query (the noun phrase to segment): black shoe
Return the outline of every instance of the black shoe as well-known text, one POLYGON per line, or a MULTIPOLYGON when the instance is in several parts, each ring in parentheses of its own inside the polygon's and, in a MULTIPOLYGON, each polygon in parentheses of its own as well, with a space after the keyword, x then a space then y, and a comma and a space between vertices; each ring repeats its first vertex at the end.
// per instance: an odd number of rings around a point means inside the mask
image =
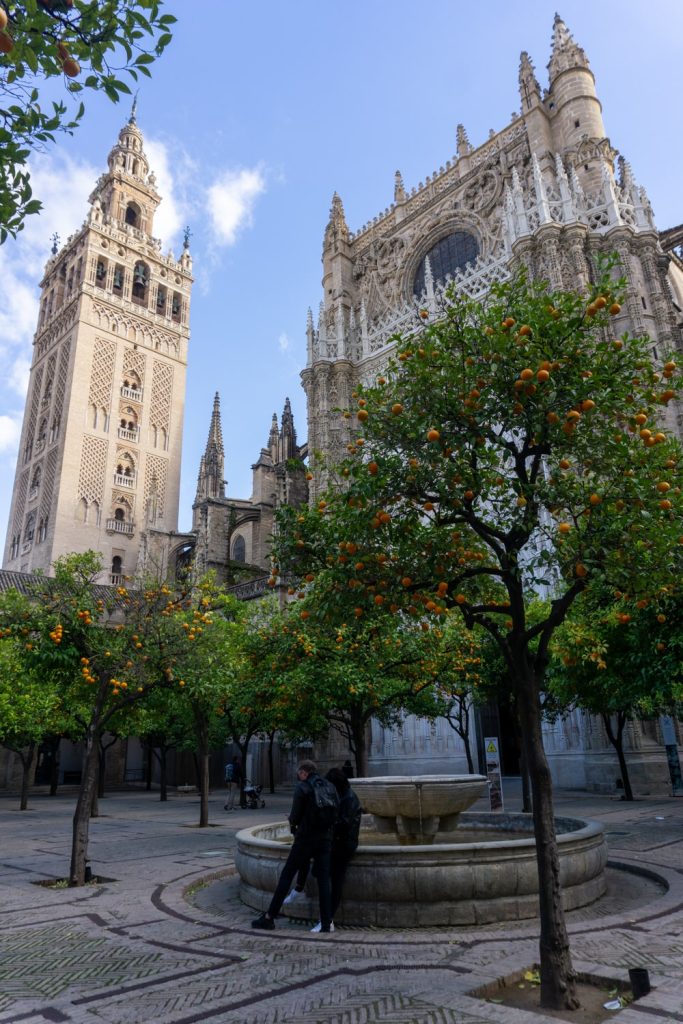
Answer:
POLYGON ((265 913, 252 921, 251 927, 255 929, 270 930, 274 930, 275 926, 273 919, 267 917, 265 913))

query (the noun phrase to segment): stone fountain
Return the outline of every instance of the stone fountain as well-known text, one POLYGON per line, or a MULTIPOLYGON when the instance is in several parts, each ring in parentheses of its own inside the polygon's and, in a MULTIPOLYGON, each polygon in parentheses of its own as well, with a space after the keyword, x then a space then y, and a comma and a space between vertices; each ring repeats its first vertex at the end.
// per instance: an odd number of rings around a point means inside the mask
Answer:
MULTIPOLYGON (((347 872, 344 898, 334 920, 339 924, 387 927, 426 927, 442 925, 471 925, 531 918, 538 914, 538 883, 532 815, 466 811, 486 789, 484 776, 456 776, 397 776, 351 780, 365 811, 359 846, 347 872)), ((556 818, 564 909, 586 906, 604 894, 607 848, 601 824, 574 818, 556 818)), ((242 829, 237 836, 236 866, 241 878, 240 893, 243 902, 260 912, 267 908, 292 841, 287 822, 242 829)), ((314 880, 307 883, 308 902, 298 901, 294 910, 284 906, 283 913, 318 920, 318 908, 314 880)))

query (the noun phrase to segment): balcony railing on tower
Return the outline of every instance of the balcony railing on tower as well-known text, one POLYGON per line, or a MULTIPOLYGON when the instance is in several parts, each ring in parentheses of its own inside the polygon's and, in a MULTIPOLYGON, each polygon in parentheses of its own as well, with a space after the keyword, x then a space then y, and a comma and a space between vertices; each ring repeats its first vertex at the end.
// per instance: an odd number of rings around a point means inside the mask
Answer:
POLYGON ((122 520, 114 518, 110 518, 106 520, 106 531, 131 536, 135 530, 135 522, 122 520))

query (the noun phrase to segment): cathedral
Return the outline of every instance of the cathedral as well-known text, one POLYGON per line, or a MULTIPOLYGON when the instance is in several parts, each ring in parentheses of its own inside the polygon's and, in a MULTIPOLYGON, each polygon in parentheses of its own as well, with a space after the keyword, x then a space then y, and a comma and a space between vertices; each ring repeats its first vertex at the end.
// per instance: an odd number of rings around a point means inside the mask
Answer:
MULTIPOLYGON (((123 129, 91 196, 87 220, 46 266, 3 567, 24 574, 49 565, 59 554, 93 548, 102 552, 108 583, 143 570, 172 574, 193 564, 200 572, 210 569, 247 598, 264 592, 268 563, 268 542, 277 506, 316 500, 328 481, 317 451, 334 460, 344 455, 354 423, 342 415, 358 382, 374 380, 393 352, 392 336, 420 331, 420 308, 438 314, 449 286, 476 299, 521 268, 555 288, 586 288, 597 253, 618 253, 629 293, 615 328, 650 336, 654 361, 682 348, 683 225, 658 232, 647 194, 607 136, 589 60, 560 17, 555 16, 546 86, 541 85, 528 53, 520 56, 518 110, 507 125, 474 147, 462 125, 457 128, 457 153, 415 187, 407 187, 397 170, 391 204, 356 232, 347 225, 341 198, 335 192, 322 246, 322 299, 317 317, 308 311, 307 360, 301 376, 307 399, 307 441, 299 445, 288 399, 254 465, 252 496, 239 499, 226 496, 219 395, 207 412, 208 440, 200 463, 191 531, 177 532, 178 493, 192 270, 188 238, 180 257, 164 256, 153 234, 153 214, 160 200, 134 115, 123 129)), ((546 729, 546 745, 558 784, 614 790, 619 773, 600 724, 576 712, 546 729)), ((445 722, 428 723, 409 719, 399 731, 372 729, 371 773, 390 774, 409 756, 415 772, 459 770, 465 762, 460 742, 445 722)), ((629 741, 634 784, 641 792, 667 789, 668 773, 659 723, 631 723, 629 741)), ((502 736, 503 771, 516 773, 518 755, 508 727, 494 708, 478 722, 481 734, 502 736)), ((683 436, 682 409, 667 407, 668 427, 683 436)))

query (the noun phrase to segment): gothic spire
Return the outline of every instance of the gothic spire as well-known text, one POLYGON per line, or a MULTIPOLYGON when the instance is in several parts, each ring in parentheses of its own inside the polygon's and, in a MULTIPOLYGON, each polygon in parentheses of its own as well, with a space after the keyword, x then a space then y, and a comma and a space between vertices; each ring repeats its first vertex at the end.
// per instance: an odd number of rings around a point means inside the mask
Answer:
POLYGON ((214 398, 213 408, 205 453, 201 458, 197 490, 196 501, 208 498, 225 498, 224 463, 224 453, 222 431, 220 415, 220 401, 218 391, 214 398))
POLYGON ((344 210, 342 200, 335 190, 332 200, 329 219, 325 234, 325 245, 342 241, 348 241, 349 231, 345 218, 344 210))
POLYGON ((281 429, 280 433, 281 441, 281 450, 283 460, 295 458, 297 454, 297 443, 296 434, 290 400, 287 396, 285 403, 281 421, 281 429))
POLYGON ((548 65, 550 87, 560 73, 571 68, 589 68, 588 60, 583 49, 577 45, 566 25, 558 13, 554 20, 551 56, 548 65))
POLYGON ((459 157, 465 156, 473 150, 469 140, 466 129, 463 124, 458 124, 456 132, 457 148, 457 152, 459 157))
POLYGON ((406 194, 403 179, 400 171, 398 169, 395 173, 394 200, 397 204, 406 200, 406 194))
POLYGON ((519 79, 519 86, 522 103, 522 113, 533 105, 535 99, 540 99, 541 91, 540 86, 536 78, 534 66, 527 52, 523 51, 520 56, 519 79))
POLYGON ((277 414, 274 411, 272 418, 271 426, 267 446, 273 454, 274 459, 276 454, 279 438, 279 430, 277 414))
POLYGON ((222 456, 224 453, 220 412, 220 398, 217 391, 215 394, 209 432, 206 449, 206 456, 209 455, 212 449, 217 450, 222 456))

